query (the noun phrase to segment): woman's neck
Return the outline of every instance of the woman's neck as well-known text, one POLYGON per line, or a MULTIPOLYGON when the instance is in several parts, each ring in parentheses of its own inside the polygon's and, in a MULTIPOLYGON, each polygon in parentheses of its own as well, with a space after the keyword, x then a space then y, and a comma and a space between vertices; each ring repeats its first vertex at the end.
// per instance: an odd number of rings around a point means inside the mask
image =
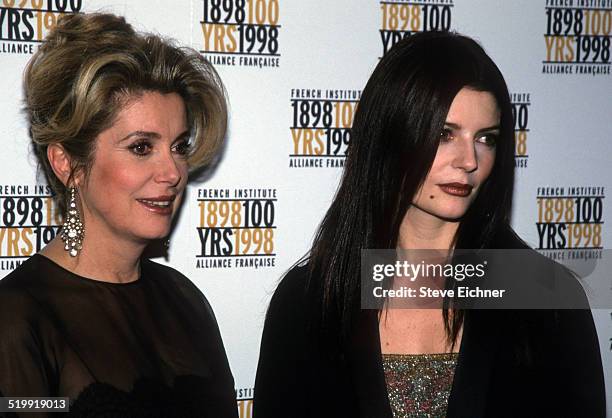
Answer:
POLYGON ((415 207, 411 206, 406 213, 400 226, 398 241, 398 247, 402 249, 450 249, 453 245, 454 238, 459 225, 459 221, 449 221, 438 218, 415 207))
MULTIPOLYGON (((458 351, 462 336, 460 331, 453 348, 447 338, 442 311, 442 309, 412 309, 389 309, 384 312, 379 323, 379 329, 381 348, 382 353, 410 354, 439 353, 458 351)), ((399 232, 398 245, 399 249, 414 250, 446 250, 441 253, 435 252, 425 254, 419 251, 418 256, 433 257, 434 262, 441 254, 444 258, 448 250, 452 248, 454 239, 459 223, 441 219, 413 206, 408 209, 402 221, 399 232)), ((435 288, 443 288, 443 284, 435 283, 435 288)), ((421 283, 420 278, 413 283, 421 283)), ((433 281, 427 286, 433 286, 433 281)), ((403 256, 410 257, 410 253, 403 256)))
POLYGON ((83 242, 83 247, 76 257, 72 257, 64 248, 64 244, 58 234, 42 251, 41 254, 77 275, 101 281, 115 283, 125 283, 137 280, 140 275, 140 257, 144 249, 144 245, 140 245, 114 242, 104 242, 102 238, 95 240, 86 236, 83 242))

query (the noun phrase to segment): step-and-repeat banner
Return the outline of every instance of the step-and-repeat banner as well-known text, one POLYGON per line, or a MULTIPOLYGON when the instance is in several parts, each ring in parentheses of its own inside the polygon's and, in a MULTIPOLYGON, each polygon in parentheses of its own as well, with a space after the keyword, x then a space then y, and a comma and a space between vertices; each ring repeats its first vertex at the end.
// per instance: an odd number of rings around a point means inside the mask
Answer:
MULTIPOLYGON (((314 233, 336 189, 350 135, 350 125, 364 84, 379 59, 395 42, 415 32, 439 29, 459 31, 477 39, 500 67, 509 85, 514 108, 516 147, 516 197, 512 224, 524 239, 553 258, 599 259, 612 242, 612 213, 608 195, 612 188, 610 121, 612 90, 611 62, 612 0, 415 0, 411 1, 337 0, 0 0, 0 129, 3 151, 0 155, 0 277, 4 276, 56 236, 59 217, 43 178, 36 175, 36 164, 29 150, 27 129, 22 109, 21 79, 24 66, 62 13, 105 11, 123 15, 138 29, 166 35, 198 50, 214 64, 227 88, 230 104, 230 125, 221 160, 214 170, 191 182, 165 262, 181 271, 200 287, 214 307, 234 375, 240 417, 251 416, 253 388, 263 321, 269 299, 283 273, 308 250, 314 233)), ((612 404, 612 310, 594 310, 608 385, 608 405, 612 404)))

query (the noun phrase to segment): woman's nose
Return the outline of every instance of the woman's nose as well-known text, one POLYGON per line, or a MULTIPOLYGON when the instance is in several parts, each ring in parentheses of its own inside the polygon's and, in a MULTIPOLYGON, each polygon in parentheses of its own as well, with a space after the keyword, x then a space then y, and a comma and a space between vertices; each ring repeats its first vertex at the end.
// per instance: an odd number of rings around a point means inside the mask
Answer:
POLYGON ((471 138, 463 138, 460 140, 456 141, 455 145, 456 145, 455 155, 453 161, 453 167, 462 169, 468 172, 472 172, 478 168, 478 164, 475 143, 471 138))
POLYGON ((172 152, 167 152, 160 156, 160 160, 157 167, 156 180, 161 183, 167 183, 171 186, 176 186, 180 182, 182 177, 182 173, 180 169, 179 164, 172 152))

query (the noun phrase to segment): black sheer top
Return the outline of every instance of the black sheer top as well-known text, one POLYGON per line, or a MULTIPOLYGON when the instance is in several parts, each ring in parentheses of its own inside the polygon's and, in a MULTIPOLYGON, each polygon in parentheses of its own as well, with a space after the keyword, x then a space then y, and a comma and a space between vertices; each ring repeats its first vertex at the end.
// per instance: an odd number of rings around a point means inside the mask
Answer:
POLYGON ((0 395, 13 397, 52 396, 70 397, 71 415, 104 416, 158 416, 237 417, 237 411, 233 380, 214 315, 205 297, 188 279, 176 271, 148 260, 142 260, 140 278, 132 283, 120 284, 98 281, 75 275, 41 255, 34 255, 0 282, 0 395))

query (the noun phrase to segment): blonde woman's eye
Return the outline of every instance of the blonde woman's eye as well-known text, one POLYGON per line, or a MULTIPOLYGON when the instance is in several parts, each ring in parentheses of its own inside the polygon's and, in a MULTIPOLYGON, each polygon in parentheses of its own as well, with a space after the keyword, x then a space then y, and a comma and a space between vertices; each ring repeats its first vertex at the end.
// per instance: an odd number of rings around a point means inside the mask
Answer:
POLYGON ((190 145, 188 141, 181 141, 179 142, 173 146, 173 151, 180 155, 186 155, 189 153, 190 149, 190 145))
POLYGON ((151 151, 151 144, 146 141, 141 141, 133 144, 129 146, 130 151, 135 154, 139 156, 144 156, 150 153, 151 151))

